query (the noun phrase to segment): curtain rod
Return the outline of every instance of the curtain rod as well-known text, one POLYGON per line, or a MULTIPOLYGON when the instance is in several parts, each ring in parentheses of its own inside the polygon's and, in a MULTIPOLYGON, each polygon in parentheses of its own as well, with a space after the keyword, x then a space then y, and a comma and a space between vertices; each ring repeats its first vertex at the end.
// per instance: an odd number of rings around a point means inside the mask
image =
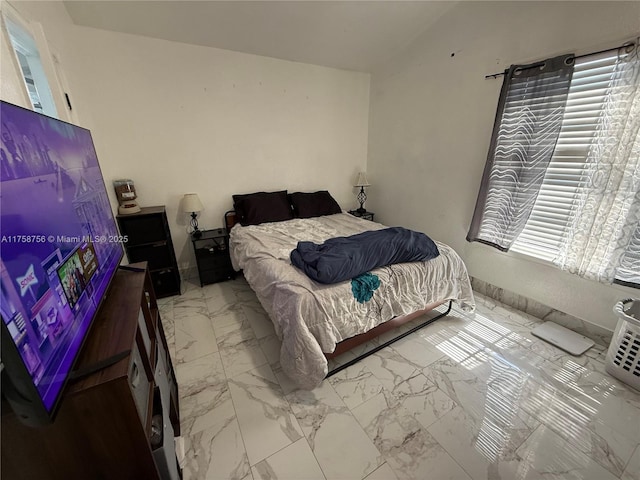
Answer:
MULTIPOLYGON (((577 56, 573 58, 576 59, 599 54, 613 51, 618 50, 622 48, 629 47, 634 47, 637 45, 633 42, 628 42, 624 44, 617 47, 615 47, 598 51, 577 56)), ((497 78, 500 76, 506 75, 510 69, 506 69, 502 72, 488 75, 485 75, 485 79, 492 78, 497 78)), ((537 62, 526 68, 534 68, 542 64, 543 62, 542 60, 541 62, 537 62)))

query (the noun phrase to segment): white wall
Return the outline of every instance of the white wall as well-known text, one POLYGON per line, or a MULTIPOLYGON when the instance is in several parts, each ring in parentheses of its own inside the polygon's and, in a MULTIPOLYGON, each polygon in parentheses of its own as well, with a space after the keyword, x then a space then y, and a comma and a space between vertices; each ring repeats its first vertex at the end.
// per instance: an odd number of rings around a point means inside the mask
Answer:
POLYGON ((640 3, 586 2, 465 2, 457 5, 401 55, 372 74, 370 114, 368 170, 371 184, 368 206, 383 223, 409 225, 455 247, 464 259, 471 275, 609 329, 615 328, 615 316, 610 312, 614 302, 626 296, 639 296, 638 291, 624 287, 606 286, 564 273, 554 268, 512 253, 506 254, 478 243, 469 244, 465 239, 472 215, 487 154, 502 79, 485 81, 484 75, 500 72, 513 63, 524 63, 571 51, 579 54, 611 46, 640 32, 640 3))
POLYGON ((232 52, 86 28, 74 28, 78 66, 82 65, 81 101, 92 110, 94 139, 106 182, 122 177, 135 180, 140 205, 166 205, 180 267, 193 263, 193 255, 186 231, 187 215, 179 212, 179 201, 186 192, 198 193, 205 207, 200 220, 201 228, 221 227, 224 212, 232 208, 231 194, 282 189, 309 191, 328 188, 343 207, 353 204, 352 183, 357 171, 364 168, 366 161, 369 84, 368 75, 232 52))
POLYGON ((78 122, 91 130, 101 166, 114 207, 116 203, 111 182, 119 178, 132 178, 135 182, 141 206, 166 205, 175 248, 181 269, 195 264, 187 234, 188 215, 179 212, 180 200, 185 193, 197 192, 205 206, 199 220, 201 228, 221 227, 224 212, 232 208, 231 194, 267 190, 311 191, 328 188, 344 209, 355 205, 352 185, 357 172, 366 166, 369 89, 369 75, 233 52, 75 26, 60 3, 54 2, 55 6, 33 3, 22 13, 42 22, 48 38, 65 50, 64 68, 72 88, 71 97, 80 112, 78 122), (49 10, 63 8, 52 16, 49 10))

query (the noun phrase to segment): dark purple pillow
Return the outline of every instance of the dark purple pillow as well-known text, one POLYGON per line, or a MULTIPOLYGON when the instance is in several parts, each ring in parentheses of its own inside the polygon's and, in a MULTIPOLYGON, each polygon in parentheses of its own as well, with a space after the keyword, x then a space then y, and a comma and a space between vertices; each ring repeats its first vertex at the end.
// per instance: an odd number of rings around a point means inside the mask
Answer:
POLYGON ((234 208, 238 216, 239 222, 244 226, 251 225, 255 225, 263 223, 289 220, 293 218, 293 213, 287 197, 287 190, 275 192, 260 192, 249 194, 237 195, 233 195, 234 208))
POLYGON ((307 218, 340 213, 342 211, 339 205, 328 191, 317 191, 319 192, 309 193, 296 192, 289 195, 295 216, 299 218, 307 218))

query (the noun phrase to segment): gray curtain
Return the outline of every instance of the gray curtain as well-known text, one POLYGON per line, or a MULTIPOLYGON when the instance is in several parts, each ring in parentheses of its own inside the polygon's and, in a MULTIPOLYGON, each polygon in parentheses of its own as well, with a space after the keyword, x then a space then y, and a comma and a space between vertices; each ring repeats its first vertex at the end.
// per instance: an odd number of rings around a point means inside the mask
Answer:
POLYGON ((574 54, 557 57, 529 65, 513 65, 506 71, 498 105, 491 142, 475 209, 467 240, 481 242, 507 252, 526 224, 536 199, 558 139, 573 71, 574 54))

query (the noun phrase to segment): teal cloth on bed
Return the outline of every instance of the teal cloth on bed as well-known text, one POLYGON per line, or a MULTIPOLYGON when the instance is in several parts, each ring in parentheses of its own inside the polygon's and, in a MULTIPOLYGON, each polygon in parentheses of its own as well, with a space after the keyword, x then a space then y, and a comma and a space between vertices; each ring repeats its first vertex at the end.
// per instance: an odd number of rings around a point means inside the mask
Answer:
POLYGON ((352 279, 351 284, 352 291, 354 296, 359 303, 363 303, 371 299, 375 290, 381 285, 379 279, 376 275, 369 273, 364 273, 352 279))

